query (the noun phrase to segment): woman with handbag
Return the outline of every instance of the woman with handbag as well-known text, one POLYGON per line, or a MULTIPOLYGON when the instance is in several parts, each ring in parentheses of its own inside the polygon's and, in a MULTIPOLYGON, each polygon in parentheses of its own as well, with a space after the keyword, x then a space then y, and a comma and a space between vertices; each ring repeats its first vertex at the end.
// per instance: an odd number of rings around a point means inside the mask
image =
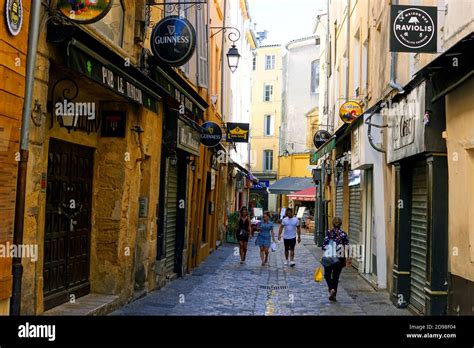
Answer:
POLYGON ((349 241, 346 233, 340 229, 342 221, 339 217, 335 217, 332 221, 333 228, 327 231, 323 243, 322 248, 325 252, 321 262, 324 267, 324 276, 328 286, 328 290, 330 294, 329 299, 331 301, 336 301, 336 297, 340 273, 345 266, 351 264, 351 260, 349 258, 346 263, 345 246, 349 244, 349 241))
POLYGON ((273 224, 270 220, 269 212, 265 212, 263 215, 263 221, 260 225, 259 229, 259 233, 256 240, 256 245, 260 247, 260 255, 262 262, 262 266, 263 266, 268 264, 269 248, 271 244, 271 241, 275 242, 275 240, 273 228, 273 224))
POLYGON ((248 211, 246 207, 242 206, 240 210, 238 221, 238 226, 236 233, 236 237, 239 243, 239 252, 241 261, 240 262, 242 265, 245 261, 246 256, 248 240, 252 237, 251 234, 252 232, 250 219, 248 215, 248 211))

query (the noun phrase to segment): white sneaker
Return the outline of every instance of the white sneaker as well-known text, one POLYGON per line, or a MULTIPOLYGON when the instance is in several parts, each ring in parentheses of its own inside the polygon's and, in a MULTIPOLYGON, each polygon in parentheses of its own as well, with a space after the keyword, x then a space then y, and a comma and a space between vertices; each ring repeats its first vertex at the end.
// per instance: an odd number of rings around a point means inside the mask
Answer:
POLYGON ((284 263, 284 265, 288 265, 288 260, 285 260, 284 263))
POLYGON ((294 267, 296 263, 293 261, 290 262, 290 267, 294 267))

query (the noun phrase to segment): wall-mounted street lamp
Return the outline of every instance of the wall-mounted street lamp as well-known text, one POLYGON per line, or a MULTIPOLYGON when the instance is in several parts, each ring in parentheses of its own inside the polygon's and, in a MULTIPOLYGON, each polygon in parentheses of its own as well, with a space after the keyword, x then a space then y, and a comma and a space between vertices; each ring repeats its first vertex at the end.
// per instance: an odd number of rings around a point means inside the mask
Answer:
POLYGON ((51 90, 51 97, 48 108, 51 113, 51 128, 53 125, 53 119, 56 118, 60 126, 67 129, 68 133, 76 129, 79 115, 75 112, 69 112, 66 107, 59 108, 58 106, 68 105, 70 101, 71 102, 77 97, 79 93, 79 89, 77 83, 73 80, 69 78, 61 78, 55 82, 51 90), (59 97, 55 100, 56 94, 56 88, 59 86, 63 87, 59 97))
POLYGON ((235 45, 232 45, 227 54, 228 65, 232 73, 235 72, 238 66, 239 61, 240 57, 238 50, 235 45))
POLYGON ((174 153, 170 156, 170 165, 174 167, 176 166, 178 161, 177 155, 178 154, 174 153))
POLYGON ((238 66, 240 55, 236 46, 235 42, 239 40, 241 36, 240 32, 237 28, 233 27, 209 27, 212 29, 219 29, 209 37, 211 38, 221 32, 225 33, 229 30, 230 31, 227 35, 227 38, 233 43, 226 55, 227 55, 228 66, 232 73, 234 73, 238 66))

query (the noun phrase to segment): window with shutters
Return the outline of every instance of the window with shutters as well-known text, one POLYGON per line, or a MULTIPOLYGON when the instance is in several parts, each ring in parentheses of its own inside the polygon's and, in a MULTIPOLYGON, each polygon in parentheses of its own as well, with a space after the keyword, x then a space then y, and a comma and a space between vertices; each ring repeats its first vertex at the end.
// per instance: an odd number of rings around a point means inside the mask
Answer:
POLYGON ((265 70, 271 70, 275 69, 275 55, 266 55, 265 58, 265 70))
POLYGON ((264 171, 272 171, 273 169, 273 150, 264 150, 264 171))
POLYGON ((264 87, 264 92, 263 101, 268 102, 272 101, 273 99, 273 85, 265 84, 264 87))
POLYGON ((207 11, 203 8, 200 10, 196 11, 197 25, 197 37, 198 59, 198 85, 201 87, 208 88, 208 77, 209 73, 208 64, 208 44, 207 39, 208 37, 207 32, 208 28, 207 23, 207 11))
POLYGON ((274 132, 274 119, 272 115, 265 115, 264 118, 264 135, 267 136, 273 136, 274 132))

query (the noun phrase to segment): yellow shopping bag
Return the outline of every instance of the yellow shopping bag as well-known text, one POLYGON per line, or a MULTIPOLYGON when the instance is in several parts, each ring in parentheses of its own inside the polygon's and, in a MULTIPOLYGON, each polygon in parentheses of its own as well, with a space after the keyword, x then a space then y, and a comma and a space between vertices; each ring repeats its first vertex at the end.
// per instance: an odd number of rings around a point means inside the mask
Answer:
POLYGON ((314 281, 317 282, 321 282, 323 279, 323 274, 322 269, 321 267, 317 267, 314 272, 314 281))

